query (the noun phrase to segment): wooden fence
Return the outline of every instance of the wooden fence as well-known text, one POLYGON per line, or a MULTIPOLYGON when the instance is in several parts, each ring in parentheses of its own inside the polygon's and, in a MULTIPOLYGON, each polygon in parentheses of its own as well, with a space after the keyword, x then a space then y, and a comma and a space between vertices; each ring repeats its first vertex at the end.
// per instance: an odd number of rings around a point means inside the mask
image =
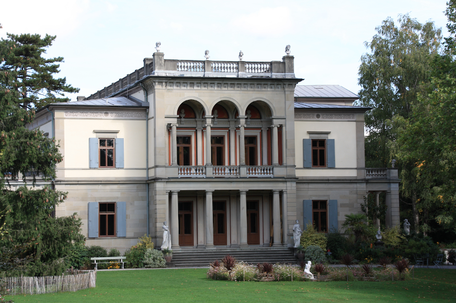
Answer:
POLYGON ((33 294, 39 294, 72 291, 77 291, 83 289, 96 287, 96 271, 88 271, 76 274, 57 276, 31 277, 10 277, 0 278, 0 280, 9 291, 6 295, 33 294))

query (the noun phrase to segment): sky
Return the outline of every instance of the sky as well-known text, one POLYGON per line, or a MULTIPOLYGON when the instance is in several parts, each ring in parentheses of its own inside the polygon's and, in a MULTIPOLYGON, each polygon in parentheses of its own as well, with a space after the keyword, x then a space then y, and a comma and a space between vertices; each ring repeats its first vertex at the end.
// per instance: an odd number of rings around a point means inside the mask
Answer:
POLYGON ((365 45, 376 33, 376 29, 388 16, 396 20, 400 14, 408 14, 422 23, 432 20, 447 36, 445 10, 447 0, 323 0, 319 1, 301 0, 276 1, 236 0, 195 0, 191 1, 171 0, 116 0, 0 0, 0 38, 5 38, 7 33, 30 33, 57 35, 55 42, 46 52, 45 57, 65 57, 58 77, 66 77, 68 83, 81 89, 79 93, 68 95, 71 100, 76 100, 76 96, 88 96, 143 66, 143 58, 152 57, 156 42, 161 41, 161 50, 167 59, 204 60, 205 50, 210 50, 210 60, 220 60, 237 61, 240 49, 244 54, 244 61, 280 61, 285 54, 285 45, 291 45, 291 54, 295 59, 295 76, 305 79, 299 84, 322 85, 340 85, 355 93, 359 92, 358 71, 361 56, 369 51, 365 45))

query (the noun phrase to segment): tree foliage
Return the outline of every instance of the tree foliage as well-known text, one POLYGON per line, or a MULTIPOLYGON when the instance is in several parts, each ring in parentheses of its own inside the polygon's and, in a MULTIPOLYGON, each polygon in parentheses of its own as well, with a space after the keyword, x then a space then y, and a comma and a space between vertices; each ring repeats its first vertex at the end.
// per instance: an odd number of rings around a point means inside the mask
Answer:
POLYGON ((11 274, 60 274, 67 264, 66 257, 76 245, 83 243, 84 237, 79 233, 81 222, 76 216, 53 218, 56 206, 66 198, 66 194, 55 190, 52 181, 55 177, 55 165, 63 160, 54 139, 46 137, 43 132, 37 129, 30 129, 26 126, 34 120, 35 109, 54 101, 62 101, 55 95, 64 92, 77 91, 65 83, 65 79, 54 79, 53 74, 58 72, 58 64, 63 58, 46 59, 41 56, 55 38, 47 35, 43 38, 38 35, 9 35, 7 39, 0 40, 0 209, 3 213, 0 224, 8 233, 3 232, 0 240, 1 270, 11 274), (38 176, 48 185, 35 186, 38 176))
POLYGON ((390 155, 388 143, 394 136, 388 121, 396 115, 406 118, 410 115, 412 104, 416 99, 417 94, 421 89, 421 83, 428 80, 430 75, 430 64, 433 57, 439 52, 441 41, 441 31, 435 27, 432 21, 422 24, 408 15, 401 15, 397 24, 390 18, 383 21, 382 25, 376 28, 377 33, 366 46, 371 51, 360 58, 362 62, 359 69, 359 83, 361 87, 358 104, 373 108, 365 117, 365 124, 370 134, 366 141, 366 165, 372 167, 387 167, 390 161, 390 155))
POLYGON ((414 103, 412 111, 408 119, 399 116, 394 118, 394 125, 397 132, 397 140, 391 144, 395 156, 402 162, 414 164, 409 171, 403 171, 401 175, 403 182, 402 186, 404 193, 410 196, 415 191, 419 191, 419 196, 415 197, 418 212, 422 214, 422 230, 429 231, 432 224, 443 233, 451 231, 453 239, 456 233, 456 186, 454 178, 456 174, 456 150, 455 146, 456 138, 456 45, 455 41, 456 29, 456 1, 449 1, 446 12, 449 22, 447 26, 451 35, 444 40, 445 49, 443 54, 436 55, 431 63, 431 73, 428 81, 414 103))

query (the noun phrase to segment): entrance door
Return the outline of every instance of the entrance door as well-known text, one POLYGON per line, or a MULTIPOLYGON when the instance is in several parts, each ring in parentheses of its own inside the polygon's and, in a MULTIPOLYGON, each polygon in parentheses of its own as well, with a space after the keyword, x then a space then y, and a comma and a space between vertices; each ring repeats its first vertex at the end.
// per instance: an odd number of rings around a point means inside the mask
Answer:
POLYGON ((213 204, 213 223, 214 245, 227 245, 226 218, 226 202, 224 201, 214 201, 213 204))
POLYGON ((193 202, 179 202, 178 206, 179 224, 179 246, 193 246, 193 202))
POLYGON ((250 245, 260 244, 259 221, 259 202, 257 201, 248 201, 247 204, 247 221, 248 219, 247 226, 248 224, 247 231, 247 243, 250 245))

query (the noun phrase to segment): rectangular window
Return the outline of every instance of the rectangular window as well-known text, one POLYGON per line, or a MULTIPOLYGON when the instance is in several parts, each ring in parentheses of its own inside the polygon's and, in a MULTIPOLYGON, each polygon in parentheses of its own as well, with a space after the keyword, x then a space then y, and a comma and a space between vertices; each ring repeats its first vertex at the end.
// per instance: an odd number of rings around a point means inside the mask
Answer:
POLYGON ((225 143, 224 145, 225 137, 223 136, 212 136, 211 139, 211 150, 212 164, 221 166, 224 165, 225 143))
POLYGON ((183 166, 187 166, 191 165, 191 137, 189 136, 178 136, 177 139, 177 159, 178 165, 183 166))
POLYGON ((314 139, 312 141, 312 167, 326 167, 326 140, 314 139))
POLYGON ((116 236, 116 203, 99 203, 99 237, 112 237, 116 236))
POLYGON ((257 137, 255 136, 246 136, 245 139, 245 157, 246 165, 254 166, 258 165, 257 162, 257 137))
POLYGON ((328 223, 327 225, 328 220, 327 201, 322 201, 318 200, 316 201, 312 201, 312 218, 313 224, 315 228, 318 232, 328 232, 328 223))
POLYGON ((99 141, 99 167, 102 168, 106 168, 115 167, 115 152, 114 143, 115 139, 108 139, 100 138, 99 141))

